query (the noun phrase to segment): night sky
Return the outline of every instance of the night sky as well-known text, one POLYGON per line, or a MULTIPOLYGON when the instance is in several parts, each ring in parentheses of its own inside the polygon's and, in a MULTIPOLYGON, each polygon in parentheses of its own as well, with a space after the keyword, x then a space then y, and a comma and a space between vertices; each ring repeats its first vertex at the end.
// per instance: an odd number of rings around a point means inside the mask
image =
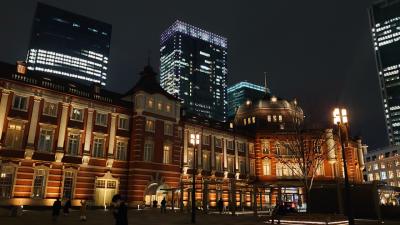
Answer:
MULTIPOLYGON (((352 135, 361 135, 370 149, 387 146, 387 139, 382 106, 372 46, 367 10, 373 0, 287 1, 234 1, 230 0, 222 1, 211 0, 193 1, 156 1, 150 0, 142 1, 78 0, 46 0, 42 2, 112 24, 113 28, 107 89, 122 93, 132 87, 137 80, 150 52, 152 66, 159 68, 159 39, 161 32, 178 19, 228 38, 228 85, 244 80, 264 84, 264 71, 268 72, 268 84, 274 94, 287 99, 297 98, 307 117, 318 124, 330 121, 332 108, 339 104, 348 108, 352 135)), ((37 1, 27 0, 0 0, 0 60, 12 63, 26 58, 33 16, 37 1)))

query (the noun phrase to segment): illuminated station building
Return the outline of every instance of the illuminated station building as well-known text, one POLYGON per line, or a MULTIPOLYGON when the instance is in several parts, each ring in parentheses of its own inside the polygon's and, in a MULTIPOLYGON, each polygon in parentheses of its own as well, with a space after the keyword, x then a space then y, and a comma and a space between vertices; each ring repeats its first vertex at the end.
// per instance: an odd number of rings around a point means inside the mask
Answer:
MULTIPOLYGON (((0 63, 0 146, 0 205, 51 205, 57 197, 72 199, 72 204, 77 206, 82 199, 89 200, 92 205, 103 207, 110 204, 112 195, 119 193, 133 208, 143 204, 151 205, 153 200, 160 202, 165 196, 169 205, 173 202, 175 207, 190 206, 192 186, 192 173, 196 176, 196 200, 200 207, 215 207, 217 199, 222 198, 225 205, 236 204, 238 208, 273 207, 278 199, 305 206, 304 193, 296 176, 276 160, 276 156, 287 154, 282 141, 291 136, 295 127, 303 122, 303 111, 295 100, 289 101, 269 95, 255 102, 248 102, 240 106, 233 122, 221 122, 199 116, 181 109, 180 100, 162 89, 157 80, 156 73, 147 65, 141 73, 139 81, 126 94, 120 94, 66 80, 36 71, 31 71, 21 64, 14 65, 0 63), (198 144, 193 145, 193 137, 199 137, 198 144)), ((344 177, 338 138, 331 129, 322 129, 329 146, 335 149, 318 169, 316 184, 334 182, 344 177)), ((363 167, 361 140, 348 139, 345 150, 347 155, 350 181, 354 183, 362 182, 361 171, 363 167)), ((327 146, 320 146, 322 151, 327 146)))
POLYGON ((108 24, 63 10, 43 3, 38 3, 35 14, 32 27, 32 32, 26 61, 29 70, 44 72, 56 76, 86 84, 106 85, 112 27, 108 24))

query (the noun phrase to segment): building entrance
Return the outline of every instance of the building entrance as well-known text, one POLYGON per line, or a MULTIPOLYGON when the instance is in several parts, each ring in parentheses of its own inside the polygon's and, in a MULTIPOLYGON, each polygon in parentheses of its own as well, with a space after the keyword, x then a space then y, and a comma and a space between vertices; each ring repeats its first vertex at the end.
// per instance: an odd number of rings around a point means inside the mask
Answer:
POLYGON ((146 206, 151 206, 153 205, 153 201, 156 200, 158 205, 160 205, 164 197, 168 203, 169 197, 169 195, 167 190, 169 189, 168 185, 162 184, 164 185, 158 185, 158 183, 154 183, 149 185, 145 193, 144 199, 146 206))
POLYGON ((96 179, 95 196, 95 205, 98 206, 108 206, 111 204, 113 196, 118 193, 118 188, 119 184, 118 179, 112 177, 110 173, 107 173, 104 177, 98 178, 96 179))

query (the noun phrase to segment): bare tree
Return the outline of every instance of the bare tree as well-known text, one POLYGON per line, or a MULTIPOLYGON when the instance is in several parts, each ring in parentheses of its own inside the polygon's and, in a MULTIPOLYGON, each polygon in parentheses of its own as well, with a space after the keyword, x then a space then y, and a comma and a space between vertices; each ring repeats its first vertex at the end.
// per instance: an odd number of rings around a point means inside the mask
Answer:
POLYGON ((316 176, 322 175, 324 162, 332 156, 332 151, 335 151, 335 147, 332 132, 326 132, 323 130, 298 130, 281 139, 278 144, 280 146, 276 148, 275 157, 282 168, 279 171, 277 168, 277 172, 287 174, 276 174, 283 176, 290 176, 297 179, 301 182, 305 192, 305 196, 307 203, 307 208, 309 208, 310 202, 310 192, 313 186, 316 176))

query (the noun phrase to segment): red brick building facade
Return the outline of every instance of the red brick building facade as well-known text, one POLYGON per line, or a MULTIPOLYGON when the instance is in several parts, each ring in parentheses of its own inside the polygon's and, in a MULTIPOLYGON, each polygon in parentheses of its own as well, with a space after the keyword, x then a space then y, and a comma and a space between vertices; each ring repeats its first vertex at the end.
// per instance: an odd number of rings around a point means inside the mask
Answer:
MULTIPOLYGON (((304 201, 301 188, 292 176, 288 176, 274 158, 279 148, 278 141, 291 135, 288 123, 283 123, 287 118, 294 119, 292 111, 275 111, 280 107, 270 107, 268 113, 257 114, 259 108, 248 111, 239 111, 233 123, 223 123, 182 113, 178 99, 164 91, 157 82, 156 75, 149 66, 145 67, 137 84, 125 94, 113 93, 95 86, 90 87, 35 72, 27 72, 23 67, 0 63, 0 87, 1 91, 0 106, 0 205, 51 205, 56 198, 71 198, 76 205, 82 199, 90 200, 93 205, 104 206, 110 203, 112 195, 119 193, 133 206, 145 204, 150 205, 154 199, 160 202, 163 197, 176 207, 186 206, 190 202, 193 167, 196 175, 196 200, 200 207, 215 207, 218 199, 222 198, 227 206, 229 201, 239 207, 251 207, 257 204, 266 205, 275 203, 278 195, 294 202, 304 201), (193 134, 200 136, 200 143, 194 147, 190 140, 193 134), (268 124, 277 123, 271 127, 265 129, 264 119, 268 124), (269 153, 265 151, 267 144, 269 153), (261 183, 266 185, 256 186, 261 183)), ((335 148, 335 155, 325 161, 316 181, 334 182, 342 177, 340 147, 332 129, 326 129, 327 137, 335 148)), ((362 182, 362 172, 363 166, 361 141, 350 141, 345 145, 351 182, 362 182)), ((263 103, 277 101, 272 97, 263 103)))

